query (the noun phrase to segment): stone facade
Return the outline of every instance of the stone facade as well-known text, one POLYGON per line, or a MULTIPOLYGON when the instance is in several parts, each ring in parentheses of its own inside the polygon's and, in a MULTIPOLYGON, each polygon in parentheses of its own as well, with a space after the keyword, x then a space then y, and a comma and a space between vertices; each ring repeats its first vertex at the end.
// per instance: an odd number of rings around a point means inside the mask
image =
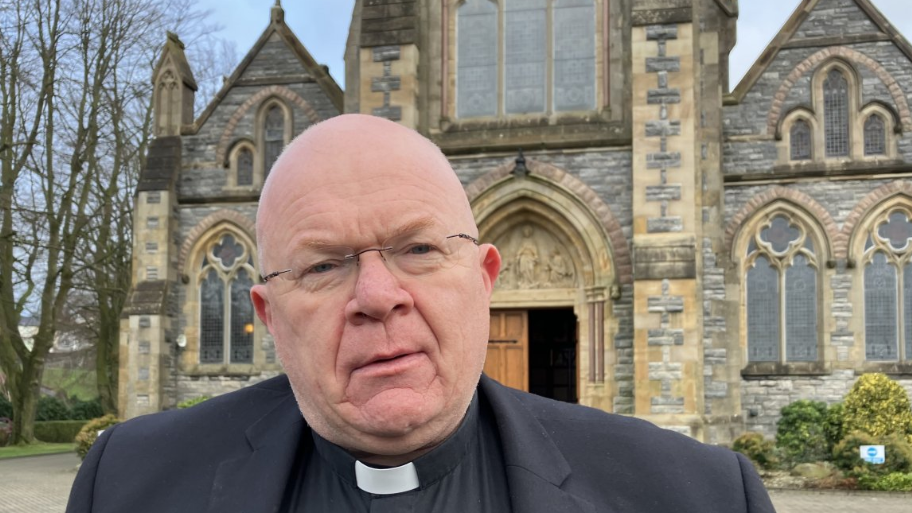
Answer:
MULTIPOLYGON (((728 92, 728 56, 735 42, 736 0, 575 0, 571 2, 527 2, 521 32, 511 31, 512 4, 482 0, 356 0, 346 51, 346 93, 341 91, 286 27, 280 6, 273 8, 268 29, 205 111, 194 119, 186 110, 196 86, 178 38, 170 34, 153 81, 164 92, 156 97, 157 138, 137 194, 133 293, 122 326, 121 407, 125 416, 172 407, 180 400, 232 390, 281 373, 270 336, 257 319, 249 324, 249 359, 212 361, 210 326, 200 326, 208 307, 201 281, 220 247, 233 242, 244 257, 255 255, 253 226, 259 189, 268 170, 269 144, 285 143, 312 124, 345 111, 382 116, 418 130, 441 146, 465 187, 483 239, 500 245, 506 263, 493 297, 492 317, 530 320, 543 311, 571 312, 577 323, 571 352, 572 400, 605 410, 638 416, 705 441, 726 443, 746 429, 773 436, 780 407, 799 398, 838 402, 862 372, 885 371, 912 391, 912 353, 877 362, 866 357, 865 274, 871 255, 865 240, 895 211, 912 215, 912 135, 912 49, 868 0, 798 0, 794 15, 734 91, 728 92), (791 361, 784 341, 767 361, 755 361, 749 342, 747 280, 762 232, 785 219, 788 234, 800 233, 814 277, 817 342, 807 359, 791 361), (489 55, 458 40, 465 19, 494 23, 489 55), (532 50, 570 32, 579 40, 553 45, 580 73, 558 74, 559 59, 532 50), (825 84, 835 74, 845 79, 844 116, 836 121, 825 84), (459 87, 475 88, 488 115, 460 115, 460 102, 472 98, 459 87), (808 124, 806 157, 794 152, 796 122, 808 124), (865 139, 871 115, 884 123, 879 145, 865 139), (834 125, 843 127, 842 153, 831 157, 834 125), (517 115, 515 105, 538 98, 542 106, 517 115), (279 108, 283 124, 265 128, 279 108), (562 111, 560 101, 589 106, 562 111), (525 67, 510 67, 510 59, 520 59, 525 67)), ((770 330, 786 327, 784 308, 770 330)))

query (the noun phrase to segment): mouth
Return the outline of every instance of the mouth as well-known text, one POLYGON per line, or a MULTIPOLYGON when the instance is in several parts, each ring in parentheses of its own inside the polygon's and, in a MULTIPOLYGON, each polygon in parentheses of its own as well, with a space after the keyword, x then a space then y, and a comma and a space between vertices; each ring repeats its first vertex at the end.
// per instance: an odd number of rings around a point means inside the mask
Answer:
POLYGON ((380 356, 371 360, 365 364, 356 369, 354 373, 370 375, 376 377, 386 375, 394 375, 405 371, 409 368, 418 363, 422 358, 423 353, 412 352, 414 353, 405 353, 389 356, 380 356))

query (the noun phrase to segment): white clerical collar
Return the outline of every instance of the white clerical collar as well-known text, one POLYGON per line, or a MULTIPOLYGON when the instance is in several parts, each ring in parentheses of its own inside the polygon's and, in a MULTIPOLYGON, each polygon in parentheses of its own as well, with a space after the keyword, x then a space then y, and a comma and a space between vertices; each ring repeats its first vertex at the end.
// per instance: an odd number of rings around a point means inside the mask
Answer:
POLYGON ((418 475, 414 463, 410 462, 402 466, 391 468, 373 468, 363 464, 359 461, 355 461, 355 475, 358 488, 369 493, 380 495, 396 494, 413 490, 419 487, 418 475))

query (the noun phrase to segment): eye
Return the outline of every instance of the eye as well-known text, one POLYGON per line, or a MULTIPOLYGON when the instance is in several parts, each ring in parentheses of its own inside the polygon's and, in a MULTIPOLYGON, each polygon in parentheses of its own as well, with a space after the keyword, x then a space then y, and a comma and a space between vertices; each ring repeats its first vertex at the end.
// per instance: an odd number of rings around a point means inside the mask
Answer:
POLYGON ((414 244, 410 246, 406 249, 406 253, 410 255, 425 255, 433 251, 434 247, 430 244, 423 243, 421 244, 414 244))
POLYGON ((304 274, 311 274, 309 273, 318 274, 323 274, 333 270, 339 266, 335 263, 329 262, 321 262, 310 267, 304 274))

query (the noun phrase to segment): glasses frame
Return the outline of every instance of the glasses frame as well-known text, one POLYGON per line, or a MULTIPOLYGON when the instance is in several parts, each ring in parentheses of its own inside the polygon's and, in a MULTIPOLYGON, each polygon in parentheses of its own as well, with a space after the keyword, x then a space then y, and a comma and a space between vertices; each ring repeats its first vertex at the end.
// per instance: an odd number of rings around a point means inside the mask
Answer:
MULTIPOLYGON (((383 259, 383 252, 395 249, 392 246, 382 247, 371 248, 367 248, 357 252, 343 256, 347 260, 354 260, 357 266, 360 264, 360 255, 373 251, 377 251, 383 259)), ((282 275, 293 271, 293 269, 290 268, 282 270, 276 271, 260 276, 262 282, 266 283, 282 275)), ((452 235, 446 236, 445 239, 449 239, 458 238, 470 241, 476 246, 480 246, 480 241, 474 237, 464 233, 458 233, 452 235)))

